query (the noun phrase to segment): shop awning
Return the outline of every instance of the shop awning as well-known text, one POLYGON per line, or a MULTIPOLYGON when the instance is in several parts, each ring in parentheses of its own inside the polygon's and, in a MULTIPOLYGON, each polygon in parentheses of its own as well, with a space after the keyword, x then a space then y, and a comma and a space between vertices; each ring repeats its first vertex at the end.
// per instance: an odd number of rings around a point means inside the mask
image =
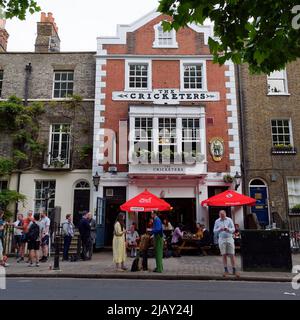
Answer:
POLYGON ((202 207, 203 206, 209 206, 226 207, 230 207, 248 205, 252 206, 256 204, 256 199, 247 196, 236 192, 232 190, 228 190, 226 191, 209 198, 208 199, 201 202, 202 207))
POLYGON ((134 212, 143 212, 162 211, 166 211, 170 210, 171 206, 171 205, 162 199, 159 198, 153 194, 146 190, 145 191, 141 193, 135 197, 127 201, 127 202, 120 206, 121 211, 134 212))

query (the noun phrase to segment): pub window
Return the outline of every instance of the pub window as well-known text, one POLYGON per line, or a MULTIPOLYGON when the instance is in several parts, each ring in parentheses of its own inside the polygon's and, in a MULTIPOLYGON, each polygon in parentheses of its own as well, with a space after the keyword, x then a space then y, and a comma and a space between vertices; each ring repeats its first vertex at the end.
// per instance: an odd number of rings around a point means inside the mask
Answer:
POLYGON ((8 187, 8 181, 4 180, 0 180, 0 192, 2 192, 2 191, 7 189, 8 187))
POLYGON ((168 31, 164 31, 162 26, 161 23, 155 26, 154 25, 155 35, 155 39, 153 45, 154 48, 178 48, 178 45, 176 41, 176 31, 174 30, 168 31))
POLYGON ((176 125, 177 119, 175 118, 159 118, 159 129, 159 156, 160 160, 172 161, 175 157, 175 153, 177 152, 177 140, 176 125))
POLYGON ((74 81, 74 71, 55 71, 54 74, 54 86, 53 97, 56 98, 65 98, 69 97, 73 95, 74 81))
POLYGON ((3 70, 0 70, 0 99, 2 96, 2 92, 3 82, 3 78, 4 74, 3 70))
POLYGON ((287 84, 287 76, 285 68, 284 70, 279 71, 275 71, 271 73, 270 74, 267 78, 268 90, 268 94, 273 95, 279 94, 288 93, 287 84))
POLYGON ((51 131, 49 146, 49 157, 48 161, 50 166, 58 167, 62 167, 69 166, 70 162, 70 154, 71 128, 71 124, 52 124, 50 129, 51 131))
POLYGON ((148 68, 148 64, 138 64, 132 63, 134 64, 129 64, 129 88, 134 89, 147 89, 148 87, 148 72, 149 72, 148 68))
POLYGON ((200 90, 204 89, 203 72, 203 65, 202 63, 198 64, 185 64, 184 62, 183 67, 183 78, 182 80, 183 86, 182 86, 184 90, 200 90))
POLYGON ((55 199, 56 181, 54 180, 36 180, 35 183, 35 187, 34 212, 37 213, 44 209, 45 210, 49 213, 55 206, 55 199))
POLYGON ((153 125, 153 120, 152 118, 142 117, 136 117, 135 120, 134 142, 134 151, 136 156, 139 157, 143 158, 147 160, 151 157, 151 153, 153 150, 153 141, 152 137, 153 125))
POLYGON ((272 142, 273 146, 284 145, 284 146, 288 146, 292 145, 291 128, 291 121, 287 119, 284 119, 280 120, 271 120, 272 132, 272 142))
POLYGON ((294 207, 295 205, 299 205, 300 203, 300 177, 288 177, 287 180, 288 197, 289 207, 290 209, 294 207))
POLYGON ((182 148, 183 152, 187 152, 185 153, 192 152, 194 156, 195 155, 201 151, 200 148, 200 119, 198 118, 183 118, 182 121, 182 148))

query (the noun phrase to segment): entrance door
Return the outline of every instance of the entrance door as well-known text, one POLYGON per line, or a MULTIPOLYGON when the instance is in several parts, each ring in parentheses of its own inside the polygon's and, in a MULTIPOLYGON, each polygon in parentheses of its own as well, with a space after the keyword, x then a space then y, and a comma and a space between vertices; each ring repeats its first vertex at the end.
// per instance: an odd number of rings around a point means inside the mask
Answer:
POLYGON ((90 186, 88 182, 84 181, 81 181, 76 184, 74 191, 74 196, 73 217, 73 221, 75 226, 78 227, 79 222, 81 219, 84 212, 88 212, 90 209, 90 186))
POLYGON ((257 201, 255 206, 251 207, 251 212, 256 214, 258 221, 263 228, 269 225, 269 218, 268 197, 268 191, 267 187, 263 181, 259 179, 254 179, 250 184, 250 195, 251 197, 256 199, 257 201))

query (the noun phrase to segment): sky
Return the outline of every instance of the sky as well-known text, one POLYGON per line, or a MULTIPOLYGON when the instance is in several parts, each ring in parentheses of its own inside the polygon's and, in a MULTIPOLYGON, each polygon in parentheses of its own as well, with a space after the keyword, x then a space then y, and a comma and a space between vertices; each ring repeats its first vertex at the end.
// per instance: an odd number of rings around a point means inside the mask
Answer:
MULTIPOLYGON (((115 36, 117 24, 130 24, 158 7, 159 0, 64 0, 36 0, 41 7, 42 12, 52 12, 59 29, 59 34, 61 41, 61 51, 96 51, 96 37, 101 36, 115 36)), ((16 19, 8 20, 6 26, 7 30, 10 35, 8 42, 8 51, 34 51, 34 46, 36 35, 36 24, 40 19, 40 12, 33 15, 28 14, 26 21, 20 21, 16 19)))

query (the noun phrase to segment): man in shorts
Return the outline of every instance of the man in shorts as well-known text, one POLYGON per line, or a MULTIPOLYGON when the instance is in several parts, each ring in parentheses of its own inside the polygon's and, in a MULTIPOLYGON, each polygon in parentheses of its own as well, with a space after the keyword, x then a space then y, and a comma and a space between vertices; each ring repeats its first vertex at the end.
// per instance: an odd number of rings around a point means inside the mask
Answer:
POLYGON ((229 275, 227 264, 227 256, 230 257, 233 273, 237 278, 240 275, 236 272, 235 259, 235 247, 234 243, 233 234, 235 231, 235 227, 232 219, 226 216, 226 211, 222 210, 219 213, 219 218, 215 222, 214 229, 214 233, 218 235, 218 242, 221 254, 223 258, 224 272, 223 276, 225 277, 229 275))
POLYGON ((47 262, 48 258, 49 250, 50 228, 50 220, 46 211, 44 209, 41 214, 41 219, 40 223, 41 231, 41 243, 42 253, 43 255, 41 259, 40 258, 40 262, 47 262))
POLYGON ((36 267, 39 267, 39 254, 41 235, 41 231, 39 223, 40 218, 40 214, 34 214, 34 220, 30 223, 27 235, 28 244, 28 248, 30 257, 30 262, 28 266, 32 268, 33 265, 34 259, 36 263, 36 267))

